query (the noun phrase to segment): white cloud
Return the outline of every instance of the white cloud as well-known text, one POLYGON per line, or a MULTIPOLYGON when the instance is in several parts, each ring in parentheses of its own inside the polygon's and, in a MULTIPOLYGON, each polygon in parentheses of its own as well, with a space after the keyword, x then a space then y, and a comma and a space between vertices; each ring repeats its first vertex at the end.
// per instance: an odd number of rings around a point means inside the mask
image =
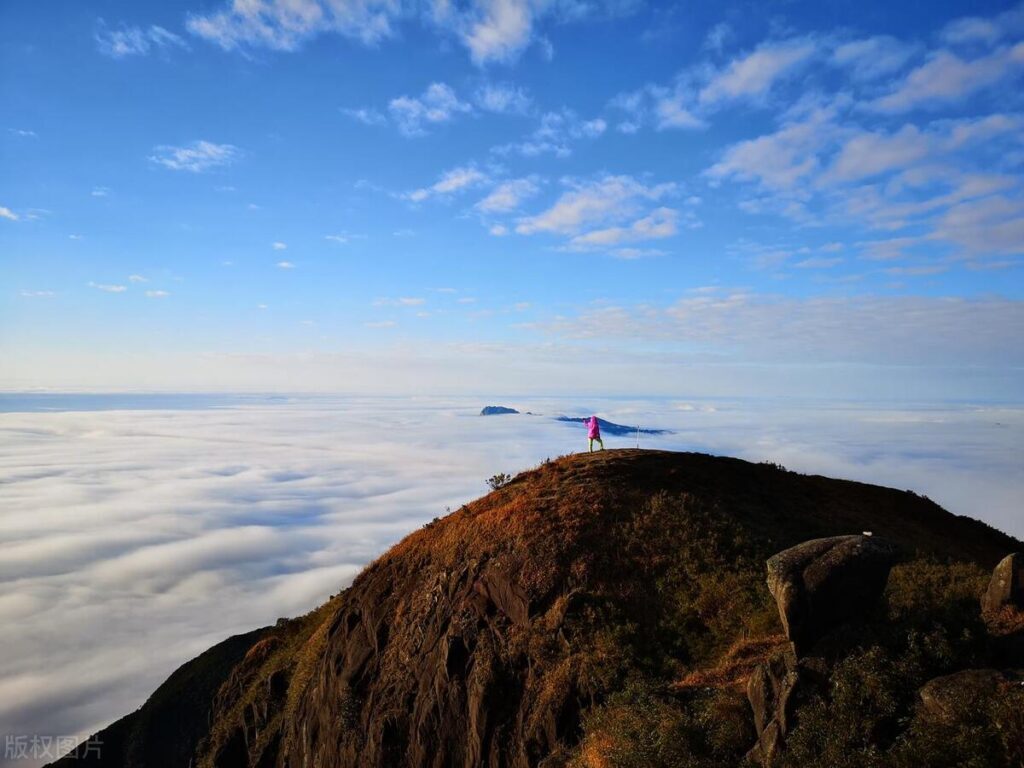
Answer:
POLYGON ((421 20, 437 31, 457 36, 477 65, 513 62, 532 42, 536 41, 549 61, 553 51, 549 40, 537 33, 537 25, 548 16, 561 23, 576 22, 595 15, 612 16, 631 12, 637 4, 615 0, 586 3, 537 0, 470 0, 464 3, 434 0, 419 4, 390 0, 231 0, 214 12, 189 15, 185 26, 191 33, 229 50, 247 47, 263 47, 284 51, 298 50, 307 40, 321 34, 338 34, 371 46, 395 35, 401 22, 421 20))
POLYGON ((112 58, 118 59, 130 56, 146 55, 153 50, 167 50, 173 48, 188 49, 187 45, 181 37, 160 26, 153 25, 147 28, 123 25, 117 28, 111 28, 100 18, 94 36, 99 52, 112 58))
POLYGON ((38 138, 38 135, 35 131, 27 129, 9 128, 8 132, 16 136, 24 138, 38 138))
POLYGON ((149 298, 164 298, 170 295, 169 291, 161 290, 146 290, 145 295, 149 298))
MULTIPOLYGON (((970 197, 997 191, 1007 184, 1009 177, 992 174, 971 174, 956 155, 963 150, 976 149, 978 145, 1014 135, 1024 128, 1024 119, 1018 116, 995 114, 981 118, 938 122, 921 129, 909 123, 892 133, 881 131, 847 131, 831 166, 821 179, 820 184, 854 181, 891 172, 900 172, 889 184, 887 191, 895 193, 907 188, 924 187, 948 181, 964 188, 963 193, 970 197)), ((933 197, 931 205, 956 202, 963 198, 933 197)))
POLYGON ((289 261, 280 261, 276 263, 277 267, 281 269, 295 269, 295 264, 289 261))
POLYGON ((1016 331, 1024 321, 1024 302, 997 298, 969 299, 950 297, 882 297, 878 296, 794 298, 737 291, 687 297, 659 311, 648 307, 608 307, 549 322, 548 331, 571 338, 614 338, 660 340, 718 353, 723 358, 813 364, 938 365, 1019 365, 1024 363, 1024 340, 1016 331))
POLYGON ((187 145, 179 147, 163 145, 154 148, 154 154, 149 158, 152 162, 173 170, 181 170, 196 173, 231 164, 241 156, 241 150, 230 144, 218 144, 203 140, 198 140, 187 145))
POLYGON ((646 216, 638 219, 626 226, 617 226, 593 230, 574 237, 569 241, 568 248, 575 250, 587 250, 606 247, 628 242, 667 238, 677 234, 678 211, 665 207, 659 207, 646 216))
POLYGON ((99 290, 110 293, 122 293, 127 290, 127 286, 116 284, 104 284, 92 282, 89 282, 88 285, 99 290))
POLYGON ((392 22, 402 14, 400 5, 392 0, 355 0, 351 2, 339 0, 232 0, 225 9, 207 15, 195 14, 189 16, 186 26, 191 33, 208 40, 229 51, 244 46, 257 46, 286 51, 295 50, 308 39, 318 34, 329 32, 358 40, 367 45, 375 44, 393 34, 392 22))
POLYGON ((705 121, 695 116, 685 104, 688 96, 679 92, 670 92, 666 89, 652 88, 651 93, 654 98, 653 108, 656 128, 660 130, 673 129, 697 129, 706 127, 705 121))
POLYGON ((948 50, 940 50, 932 54, 926 62, 912 71, 889 93, 869 103, 868 107, 876 111, 886 113, 900 113, 920 108, 932 108, 958 101, 982 89, 1008 79, 1017 77, 1024 69, 1024 41, 1011 47, 1003 47, 986 56, 968 60, 948 50))
POLYGON ((779 79, 795 71, 798 66, 807 63, 817 50, 815 43, 805 40, 793 40, 777 43, 764 43, 748 54, 731 62, 721 71, 715 74, 699 93, 699 102, 705 106, 740 99, 755 99, 763 97, 779 79))
POLYGON ((280 251, 281 250, 286 250, 288 246, 285 242, 276 241, 271 244, 272 249, 280 251))
POLYGON ((932 153, 928 140, 916 126, 907 124, 893 134, 878 132, 861 132, 844 143, 829 170, 829 176, 837 180, 850 181, 873 176, 896 169, 904 169, 932 153))
POLYGON ((1024 2, 992 18, 972 17, 963 17, 950 22, 942 31, 941 36, 949 43, 955 45, 967 45, 977 43, 992 44, 1005 36, 1020 34, 1024 29, 1024 2))
POLYGON ((0 205, 0 218, 1 218, 13 221, 18 221, 20 217, 13 211, 9 208, 0 205))
POLYGON ((387 122, 386 117, 377 110, 370 108, 342 108, 342 113, 353 119, 366 125, 379 125, 387 122))
POLYGON ((628 134, 636 133, 643 124, 652 122, 657 130, 678 129, 697 129, 706 127, 706 121, 695 113, 694 95, 689 73, 684 73, 672 88, 650 84, 636 91, 620 93, 609 102, 610 107, 621 110, 628 115, 628 119, 616 125, 619 131, 628 134))
POLYGON ((426 299, 419 297, 401 297, 397 298, 385 298, 374 300, 374 306, 387 306, 410 307, 417 307, 426 304, 426 299))
POLYGON ((477 4, 477 17, 467 25, 462 37, 475 63, 482 64, 494 61, 505 62, 515 59, 531 40, 534 9, 530 0, 484 0, 477 4))
POLYGON ((682 129, 693 130, 706 128, 711 115, 724 107, 739 103, 762 104, 776 85, 794 76, 822 53, 823 43, 811 38, 793 38, 766 42, 720 66, 705 59, 678 73, 670 85, 647 84, 637 90, 620 93, 609 102, 609 106, 627 113, 627 119, 617 125, 618 131, 629 134, 636 133, 642 125, 652 125, 658 130, 682 129))
POLYGON ((703 47, 708 50, 721 54, 729 42, 735 37, 735 33, 729 24, 721 22, 713 26, 706 35, 703 47))
POLYGON ((435 125, 448 122, 458 115, 472 111, 472 106, 459 100, 454 90, 445 83, 436 82, 429 85, 422 95, 417 97, 400 96, 389 101, 388 109, 400 132, 408 136, 417 136, 425 133, 425 125, 435 125))
POLYGON ((797 262, 792 265, 796 268, 803 269, 825 269, 834 267, 844 262, 843 257, 822 257, 810 257, 797 262))
POLYGON ((994 152, 1012 157, 1024 119, 1016 115, 992 114, 983 117, 933 121, 920 126, 909 122, 894 130, 867 130, 837 119, 843 110, 818 108, 809 115, 795 113, 774 132, 731 146, 705 174, 713 183, 729 179, 755 184, 761 196, 740 201, 739 208, 754 214, 776 213, 805 224, 851 224, 898 233, 914 226, 913 236, 926 238, 930 246, 921 256, 934 265, 955 254, 977 259, 1011 255, 1020 236, 1015 224, 1000 214, 1019 197, 1022 185, 1020 175, 992 172, 986 158, 994 152), (976 227, 965 215, 980 216, 987 211, 996 217, 976 227))
POLYGON ((55 292, 46 290, 24 290, 19 291, 21 296, 27 298, 51 298, 55 296, 55 292))
POLYGON ((548 153, 561 157, 568 157, 572 152, 572 143, 582 139, 593 139, 602 135, 607 129, 607 122, 601 118, 582 120, 573 110, 564 109, 545 113, 540 116, 537 128, 522 141, 499 146, 492 150, 502 155, 513 151, 526 157, 534 157, 548 153))
POLYGON ((610 251, 611 255, 618 259, 627 260, 635 260, 643 258, 649 258, 667 255, 666 251, 659 249, 628 247, 614 249, 610 251))
POLYGON ((492 236, 501 237, 507 236, 510 232, 507 226, 500 224, 495 224, 489 227, 489 232, 492 236))
POLYGON ((509 84, 498 83, 494 84, 489 83, 478 89, 475 94, 475 100, 478 107, 488 112, 500 114, 510 114, 523 115, 528 114, 532 106, 532 100, 522 87, 509 84))
POLYGON ((111 191, 110 188, 103 186, 95 186, 90 193, 92 197, 108 197, 111 191))
POLYGON ((128 280, 133 283, 141 283, 148 282, 147 278, 141 275, 133 274, 129 276, 128 280))
POLYGON ((831 55, 833 63, 848 70, 854 80, 863 81, 873 80, 901 69, 916 51, 916 47, 885 35, 851 41, 837 46, 831 55))
POLYGON ((1011 198, 1000 194, 989 197, 958 203, 945 211, 939 219, 932 237, 936 239, 949 241, 956 244, 968 255, 993 255, 1024 254, 1024 201, 1019 197, 1011 198))
POLYGON ((503 182, 496 187, 484 198, 477 203, 475 207, 480 211, 486 213, 506 213, 517 209, 523 201, 537 194, 541 189, 534 178, 521 178, 503 182))
POLYGON ((567 235, 577 235, 585 228, 615 223, 636 213, 643 203, 659 200, 676 192, 676 185, 672 183, 647 185, 629 176, 606 176, 595 181, 570 183, 571 189, 563 194, 550 208, 536 215, 519 218, 515 232, 525 235, 544 233, 567 235))
POLYGON ((765 188, 791 190, 818 170, 821 165, 817 154, 835 141, 838 129, 832 121, 833 114, 827 111, 816 111, 811 114, 783 124, 777 131, 737 143, 726 149, 721 159, 704 172, 713 182, 731 178, 746 181, 756 181, 765 188))
POLYGON ((413 202, 422 202, 433 197, 446 197, 484 183, 488 180, 488 176, 473 166, 460 166, 452 169, 444 173, 435 184, 406 193, 402 197, 413 202))
POLYGON ((905 277, 914 277, 929 276, 942 273, 948 271, 950 265, 944 264, 934 264, 930 265, 917 265, 889 267, 884 270, 887 274, 905 277))
POLYGON ((545 17, 553 17, 556 22, 571 23, 597 16, 611 17, 630 13, 637 7, 636 3, 613 0, 600 0, 596 2, 547 2, 543 0, 474 0, 461 6, 442 0, 433 0, 433 17, 436 23, 455 32, 469 51, 472 59, 479 66, 497 63, 510 63, 516 60, 529 45, 536 42, 543 57, 550 62, 554 52, 551 41, 537 32, 537 26, 545 17))

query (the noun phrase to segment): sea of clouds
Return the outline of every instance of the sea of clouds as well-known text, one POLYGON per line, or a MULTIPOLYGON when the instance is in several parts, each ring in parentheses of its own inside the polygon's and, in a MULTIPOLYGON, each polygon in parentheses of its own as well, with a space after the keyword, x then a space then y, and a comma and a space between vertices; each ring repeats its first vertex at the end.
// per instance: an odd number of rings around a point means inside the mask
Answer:
MULTIPOLYGON (((550 416, 597 414, 613 422, 671 429, 673 434, 640 437, 641 447, 702 451, 782 464, 794 470, 860 480, 922 492, 954 512, 975 517, 1022 537, 1024 408, 1005 406, 890 406, 772 401, 589 400, 396 398, 128 396, 3 396, 0 403, 0 735, 86 736, 137 707, 177 666, 229 635, 306 612, 348 584, 361 567, 405 534, 486 491, 485 479, 500 471, 513 473, 585 446, 583 425, 555 422, 550 416), (485 404, 509 405, 537 415, 478 416, 485 404)), ((636 438, 605 437, 607 447, 634 446, 636 438)), ((25 767, 49 761, 47 756, 11 763, 25 767)))

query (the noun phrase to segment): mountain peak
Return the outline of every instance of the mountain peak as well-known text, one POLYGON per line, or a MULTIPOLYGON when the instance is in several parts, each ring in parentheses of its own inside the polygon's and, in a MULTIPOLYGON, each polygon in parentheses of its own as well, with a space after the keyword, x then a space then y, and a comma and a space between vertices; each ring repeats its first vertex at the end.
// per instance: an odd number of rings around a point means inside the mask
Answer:
MULTIPOLYGON (((219 689, 209 704, 210 724, 193 734, 197 766, 457 766, 611 765, 586 758, 630 739, 617 706, 636 717, 649 710, 677 718, 697 717, 683 681, 748 655, 730 674, 703 674, 703 681, 718 679, 713 705, 738 732, 717 746, 705 742, 687 749, 736 765, 754 740, 742 700, 743 675, 783 641, 778 609, 765 584, 765 560, 803 540, 871 531, 898 547, 908 568, 948 562, 975 580, 1021 543, 977 521, 953 515, 914 493, 790 472, 776 466, 692 453, 637 450, 610 450, 559 458, 516 476, 509 484, 412 533, 367 567, 349 588, 307 616, 262 631, 242 659, 225 664, 219 689)), ((136 723, 125 742, 143 743, 164 737, 136 723)))

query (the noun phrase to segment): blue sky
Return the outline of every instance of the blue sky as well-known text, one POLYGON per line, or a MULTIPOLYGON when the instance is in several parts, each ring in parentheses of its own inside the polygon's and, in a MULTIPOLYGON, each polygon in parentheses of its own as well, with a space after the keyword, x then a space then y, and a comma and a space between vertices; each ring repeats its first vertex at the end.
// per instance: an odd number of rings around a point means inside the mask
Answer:
POLYGON ((502 392, 1020 398, 1024 360, 1024 94, 1024 6, 1007 3, 756 3, 674 4, 551 2, 418 3, 329 0, 181 2, 7 2, 0 11, 0 163, 0 352, 0 387, 22 388, 502 392))

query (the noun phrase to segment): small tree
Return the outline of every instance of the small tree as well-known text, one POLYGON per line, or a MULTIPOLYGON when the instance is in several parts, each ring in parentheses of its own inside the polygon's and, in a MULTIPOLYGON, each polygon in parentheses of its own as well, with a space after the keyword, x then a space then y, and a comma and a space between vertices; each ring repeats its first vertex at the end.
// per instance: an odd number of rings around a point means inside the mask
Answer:
POLYGON ((505 473, 497 473, 486 481, 487 485, 493 490, 497 490, 505 486, 512 480, 512 476, 505 473))

